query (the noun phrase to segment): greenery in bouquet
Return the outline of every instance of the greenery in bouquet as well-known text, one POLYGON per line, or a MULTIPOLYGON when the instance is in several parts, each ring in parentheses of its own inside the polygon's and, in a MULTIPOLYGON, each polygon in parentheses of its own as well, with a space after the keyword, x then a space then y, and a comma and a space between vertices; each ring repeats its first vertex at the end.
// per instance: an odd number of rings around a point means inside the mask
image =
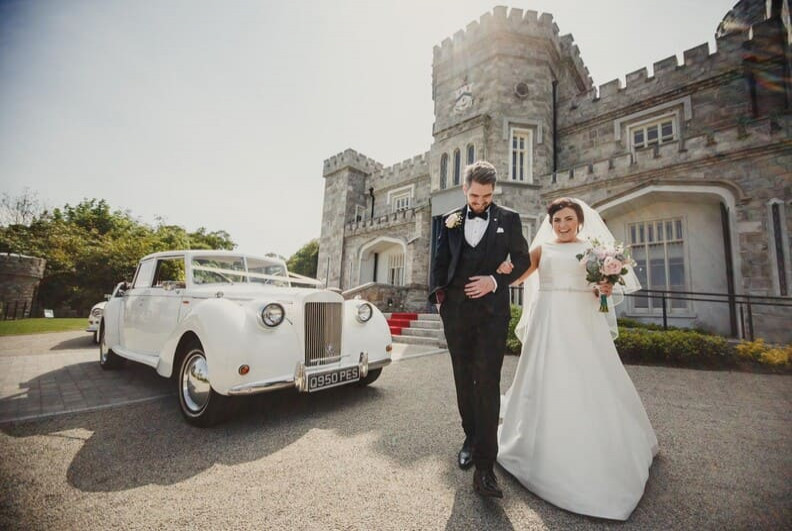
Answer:
MULTIPOLYGON (((611 245, 605 244, 596 239, 590 240, 591 246, 582 253, 575 256, 578 260, 584 262, 586 271, 586 281, 592 284, 598 284, 605 281, 613 285, 620 284, 624 286, 625 282, 623 277, 628 271, 627 267, 636 265, 622 243, 615 243, 611 245)), ((600 295, 600 312, 608 312, 607 299, 606 295, 600 295)))

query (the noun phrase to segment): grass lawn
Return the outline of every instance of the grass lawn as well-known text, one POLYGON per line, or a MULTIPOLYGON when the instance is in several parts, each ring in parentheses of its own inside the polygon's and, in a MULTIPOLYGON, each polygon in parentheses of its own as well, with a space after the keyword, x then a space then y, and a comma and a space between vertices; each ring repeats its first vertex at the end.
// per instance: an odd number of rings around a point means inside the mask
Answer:
POLYGON ((79 330, 83 330, 88 326, 87 318, 30 318, 26 319, 0 321, 0 336, 18 335, 79 330))

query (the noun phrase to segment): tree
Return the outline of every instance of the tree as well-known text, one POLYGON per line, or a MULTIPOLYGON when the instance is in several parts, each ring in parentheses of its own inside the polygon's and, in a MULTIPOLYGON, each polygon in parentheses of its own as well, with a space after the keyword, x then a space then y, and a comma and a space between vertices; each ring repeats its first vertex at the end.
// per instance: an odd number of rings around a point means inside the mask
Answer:
POLYGON ((113 210, 105 200, 87 199, 73 206, 68 204, 51 212, 40 213, 30 223, 0 226, 0 251, 38 256, 47 259, 45 274, 39 286, 39 302, 50 308, 68 307, 85 312, 119 281, 132 279, 139 259, 153 252, 178 249, 233 249, 236 245, 225 231, 209 232, 203 227, 192 233, 177 225, 166 225, 161 219, 156 227, 136 221, 128 211, 113 210))
POLYGON ((306 244, 293 255, 289 259, 287 263, 289 271, 309 277, 316 278, 317 273, 319 244, 318 239, 313 239, 306 244))
POLYGON ((21 194, 17 196, 11 196, 7 193, 3 193, 0 199, 0 226, 19 225, 28 225, 41 215, 44 210, 37 193, 25 188, 21 194))

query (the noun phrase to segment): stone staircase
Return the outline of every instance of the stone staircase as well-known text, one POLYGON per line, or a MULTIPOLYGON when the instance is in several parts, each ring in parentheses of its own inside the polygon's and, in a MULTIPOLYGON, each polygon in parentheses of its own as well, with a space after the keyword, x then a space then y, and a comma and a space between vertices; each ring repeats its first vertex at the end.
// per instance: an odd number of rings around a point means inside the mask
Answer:
POLYGON ((434 346, 438 348, 447 348, 441 319, 438 314, 414 314, 399 313, 387 314, 386 312, 385 316, 389 324, 394 343, 400 343, 414 345, 421 345, 434 346))

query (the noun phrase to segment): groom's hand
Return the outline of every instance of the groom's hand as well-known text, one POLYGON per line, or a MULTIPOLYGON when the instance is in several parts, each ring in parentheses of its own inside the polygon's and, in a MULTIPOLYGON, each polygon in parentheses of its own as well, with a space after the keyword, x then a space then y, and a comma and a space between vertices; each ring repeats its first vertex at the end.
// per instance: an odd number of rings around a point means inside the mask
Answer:
POLYGON ((474 276, 469 278, 470 282, 465 285, 465 293, 468 298, 479 298, 484 296, 491 292, 495 289, 494 281, 490 276, 487 275, 483 276, 474 276))

